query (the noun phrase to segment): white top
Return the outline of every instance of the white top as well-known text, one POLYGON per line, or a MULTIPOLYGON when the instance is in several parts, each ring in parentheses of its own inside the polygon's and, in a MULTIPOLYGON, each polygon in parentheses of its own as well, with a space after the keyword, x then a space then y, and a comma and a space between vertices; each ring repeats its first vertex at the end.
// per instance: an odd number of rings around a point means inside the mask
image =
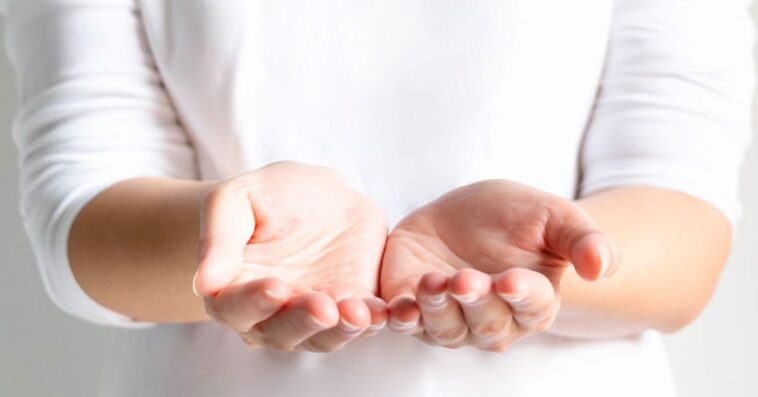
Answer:
POLYGON ((576 341, 545 335, 528 338, 504 354, 427 347, 414 339, 385 333, 332 354, 290 353, 246 349, 236 335, 216 324, 159 326, 136 323, 95 303, 77 285, 67 261, 66 242, 72 219, 89 198, 116 182, 130 177, 226 178, 283 158, 331 166, 385 210, 392 226, 409 211, 453 188, 485 178, 510 178, 568 198, 620 185, 649 185, 679 190, 710 202, 734 220, 738 214, 737 173, 750 133, 753 27, 745 0, 513 0, 505 1, 337 0, 323 1, 241 0, 7 0, 7 48, 18 75, 22 106, 13 129, 21 163, 22 212, 47 291, 62 310, 96 323, 146 329, 131 332, 113 354, 102 388, 105 396, 458 396, 470 393, 476 396, 670 396, 674 393, 661 337, 652 331, 635 338, 599 341, 576 341))

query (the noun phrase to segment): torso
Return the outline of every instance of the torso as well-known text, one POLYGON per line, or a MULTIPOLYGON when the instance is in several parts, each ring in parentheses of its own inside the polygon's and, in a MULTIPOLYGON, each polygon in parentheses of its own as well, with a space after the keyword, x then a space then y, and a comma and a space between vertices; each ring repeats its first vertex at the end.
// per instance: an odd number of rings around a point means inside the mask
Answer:
MULTIPOLYGON (((149 44, 181 120, 196 148, 202 178, 227 178, 278 160, 294 160, 331 166, 385 210, 391 226, 411 210, 455 187, 487 178, 510 178, 568 198, 575 195, 582 137, 590 117, 604 60, 611 15, 611 1, 595 0, 438 1, 318 1, 166 0, 141 2, 149 44)), ((411 338, 386 334, 356 343, 337 354, 287 353, 247 349, 234 334, 215 324, 155 327, 132 336, 133 344, 123 347, 126 357, 119 379, 144 379, 150 390, 165 390, 164 395, 203 396, 275 395, 456 396, 477 391, 480 397, 499 395, 673 395, 670 377, 659 335, 651 333, 639 338, 612 341, 576 342, 546 335, 534 337, 501 356, 468 349, 455 351, 429 347, 411 338)), ((140 385, 120 385, 111 390, 140 395, 140 385)))

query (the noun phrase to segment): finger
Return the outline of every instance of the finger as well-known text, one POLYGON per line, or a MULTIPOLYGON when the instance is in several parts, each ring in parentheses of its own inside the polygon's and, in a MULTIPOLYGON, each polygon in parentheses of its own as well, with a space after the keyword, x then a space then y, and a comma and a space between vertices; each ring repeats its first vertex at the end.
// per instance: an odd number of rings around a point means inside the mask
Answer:
POLYGON ((456 270, 453 266, 444 262, 441 258, 423 254, 424 243, 413 242, 419 235, 408 237, 408 232, 400 230, 396 227, 387 238, 384 255, 382 259, 379 286, 380 292, 379 296, 387 302, 392 302, 400 296, 410 296, 415 298, 417 286, 421 276, 430 271, 438 271, 451 274, 456 270))
POLYGON ((449 290, 459 303, 462 309, 464 317, 470 331, 473 344, 480 347, 486 347, 495 345, 512 331, 512 315, 509 305, 494 292, 492 276, 473 269, 461 269, 451 279, 449 290))
POLYGON ((386 326, 388 317, 388 312, 386 303, 378 297, 373 296, 364 299, 364 302, 368 308, 371 316, 371 321, 367 329, 361 335, 361 337, 370 337, 380 332, 386 326))
POLYGON ((359 336, 370 336, 377 333, 385 327, 388 318, 387 305, 384 300, 376 296, 371 292, 359 289, 356 290, 353 286, 348 285, 332 286, 325 291, 337 302, 350 298, 356 298, 361 299, 368 309, 370 314, 370 322, 368 328, 359 336))
POLYGON ((243 261, 243 250, 252 237, 255 226, 255 221, 250 203, 244 190, 223 185, 210 192, 205 198, 201 212, 200 231, 198 246, 198 268, 193 280, 193 290, 197 295, 208 296, 216 294, 221 288, 229 283, 239 274, 243 261))
POLYGON ((419 281, 417 291, 417 299, 421 313, 421 321, 423 329, 427 334, 441 345, 448 346, 458 346, 467 338, 468 328, 461 309, 457 301, 448 294, 448 276, 440 273, 426 273, 419 281))
POLYGON ((513 313, 513 317, 520 330, 525 333, 540 332, 547 330, 552 324, 559 308, 560 302, 550 281, 541 273, 522 268, 512 268, 495 277, 494 285, 498 295, 508 303, 513 313))
POLYGON ((416 266, 414 261, 401 261, 397 256, 397 250, 391 250, 389 243, 383 260, 380 287, 381 296, 387 303, 388 318, 387 327, 394 332, 407 335, 416 335, 423 331, 420 325, 420 312, 415 301, 417 282, 417 276, 413 272, 416 266), (389 268, 393 269, 392 277, 386 277, 389 268), (398 266, 399 263, 409 263, 405 266, 398 266))
POLYGON ((206 297, 206 307, 213 318, 239 332, 247 332, 256 324, 266 319, 282 308, 290 297, 291 291, 284 283, 276 279, 267 278, 248 282, 230 285, 224 288, 214 297, 206 297))
POLYGON ((359 336, 367 329, 371 322, 371 313, 368 307, 363 300, 355 298, 341 300, 337 305, 340 313, 340 319, 337 326, 320 332, 305 340, 301 345, 306 350, 318 352, 332 352, 339 349, 349 342, 355 339, 359 336))
POLYGON ((387 327, 394 332, 406 335, 417 335, 423 331, 420 324, 420 312, 415 300, 415 297, 410 295, 400 295, 388 303, 388 320, 387 327))
POLYGON ((620 262, 620 254, 616 243, 610 236, 601 230, 584 210, 578 205, 571 203, 571 205, 558 206, 552 210, 546 226, 546 233, 545 238, 548 245, 555 253, 571 262, 580 276, 588 281, 592 281, 609 276, 615 271, 620 262))
POLYGON ((250 339, 259 340, 261 344, 275 349, 288 351, 293 350, 296 346, 317 333, 336 326, 340 318, 340 314, 336 304, 332 298, 323 292, 312 292, 294 296, 279 313, 253 327, 251 331, 244 336, 250 339))

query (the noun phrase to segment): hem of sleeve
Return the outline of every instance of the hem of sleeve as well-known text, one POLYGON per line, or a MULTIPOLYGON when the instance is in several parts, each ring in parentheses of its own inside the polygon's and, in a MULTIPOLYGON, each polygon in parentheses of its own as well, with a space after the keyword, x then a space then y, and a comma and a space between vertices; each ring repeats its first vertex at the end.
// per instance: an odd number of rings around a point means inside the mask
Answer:
POLYGON ((617 187, 646 186, 676 191, 701 200, 716 208, 725 215, 732 227, 736 226, 742 212, 739 200, 731 193, 737 190, 738 178, 701 167, 694 169, 692 164, 656 159, 647 159, 613 164, 606 166, 595 166, 583 179, 580 197, 598 191, 617 187))

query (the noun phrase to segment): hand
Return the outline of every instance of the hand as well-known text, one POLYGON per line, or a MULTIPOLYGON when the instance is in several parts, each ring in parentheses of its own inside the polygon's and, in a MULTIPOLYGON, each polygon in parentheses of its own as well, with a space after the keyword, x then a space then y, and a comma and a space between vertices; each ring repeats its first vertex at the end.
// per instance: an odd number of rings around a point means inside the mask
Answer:
POLYGON ((249 346, 268 346, 280 350, 334 351, 359 336, 376 333, 386 322, 386 305, 376 295, 379 266, 387 235, 386 221, 378 208, 365 197, 349 187, 337 174, 325 168, 284 161, 241 175, 220 184, 206 197, 201 217, 201 234, 199 244, 199 263, 194 285, 196 292, 206 297, 206 309, 210 316, 236 331, 249 346))
POLYGON ((415 335, 430 344, 451 347, 469 345, 492 351, 504 351, 516 340, 532 333, 547 330, 551 325, 560 306, 559 291, 561 276, 566 267, 572 264, 580 276, 589 281, 612 274, 619 262, 618 249, 610 237, 601 231, 585 212, 573 202, 518 183, 501 180, 492 180, 472 184, 455 190, 418 209, 403 219, 389 235, 380 276, 381 295, 389 304, 389 327, 395 331, 415 335))

